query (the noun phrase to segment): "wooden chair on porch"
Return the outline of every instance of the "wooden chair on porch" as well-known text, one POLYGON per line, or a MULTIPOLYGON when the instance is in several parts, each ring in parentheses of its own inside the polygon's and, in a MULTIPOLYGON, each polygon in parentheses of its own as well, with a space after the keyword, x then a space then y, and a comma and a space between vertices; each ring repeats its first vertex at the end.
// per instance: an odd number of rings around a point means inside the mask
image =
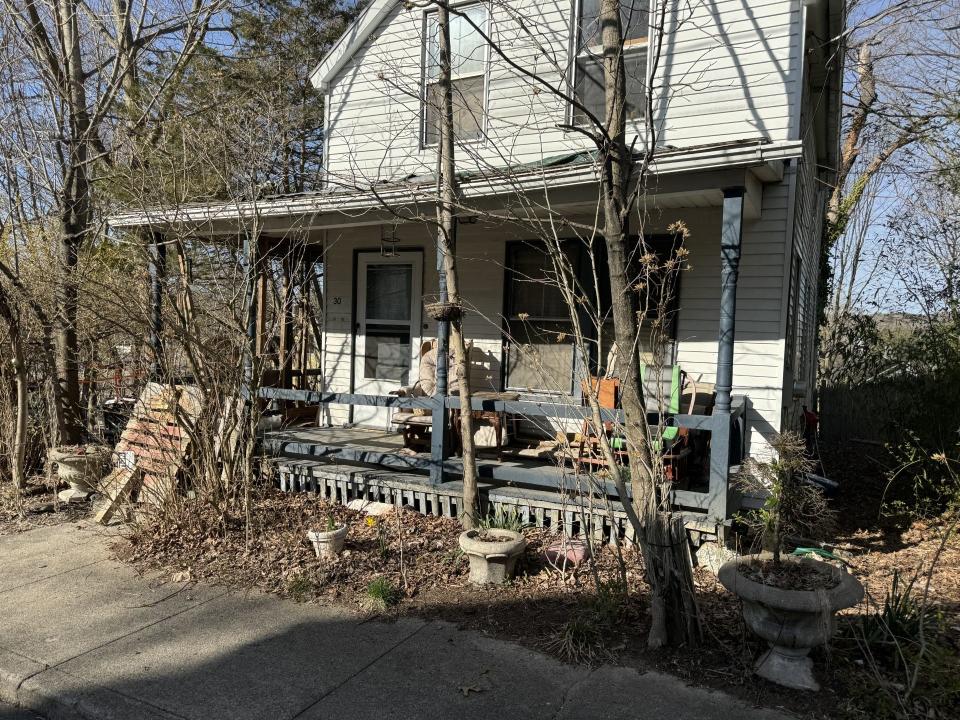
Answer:
MULTIPOLYGON (((400 408, 392 416, 391 423, 399 429, 403 438, 404 448, 417 452, 429 452, 431 444, 432 410, 425 408, 400 408)), ((436 342, 428 340, 421 343, 418 380, 412 385, 400 388, 390 393, 403 397, 432 397, 436 387, 436 342)))
MULTIPOLYGON (((671 416, 679 414, 683 411, 682 400, 687 400, 686 413, 692 413, 698 396, 695 381, 677 365, 669 365, 661 367, 642 365, 641 369, 648 416, 652 422, 661 427, 659 437, 655 438, 653 450, 661 454, 668 480, 675 481, 681 477, 692 453, 687 429, 669 424, 671 416)), ((600 441, 593 429, 593 422, 585 420, 579 437, 577 458, 574 464, 578 471, 588 466, 606 466, 606 461, 600 454, 600 441)), ((591 382, 601 408, 612 409, 619 406, 620 382, 618 378, 600 378, 592 377, 591 382)), ((604 429, 617 462, 627 463, 626 439, 614 430, 613 423, 604 423, 604 429)), ((589 391, 584 381, 582 388, 584 395, 589 391)))

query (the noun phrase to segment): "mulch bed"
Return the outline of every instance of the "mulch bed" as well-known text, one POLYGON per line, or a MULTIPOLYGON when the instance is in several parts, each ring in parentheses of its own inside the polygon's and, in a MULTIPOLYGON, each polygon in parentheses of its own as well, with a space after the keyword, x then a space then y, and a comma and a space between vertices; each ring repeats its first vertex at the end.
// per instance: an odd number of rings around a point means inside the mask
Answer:
POLYGON ((92 507, 89 501, 81 503, 64 503, 57 501, 56 492, 66 486, 61 487, 48 483, 44 477, 38 476, 28 480, 27 486, 19 498, 15 494, 11 485, 7 483, 0 484, 0 535, 14 534, 31 530, 36 528, 81 520, 91 515, 92 507))
POLYGON ((839 578, 834 577, 827 569, 822 569, 810 564, 802 564, 785 560, 778 566, 774 564, 773 560, 765 560, 742 565, 739 573, 750 580, 771 587, 782 589, 806 591, 823 590, 831 589, 839 584, 839 578))
MULTIPOLYGON (((514 639, 536 642, 556 631, 578 607, 595 596, 592 573, 608 584, 618 575, 618 559, 609 548, 597 548, 596 557, 572 572, 561 572, 542 559, 542 549, 555 537, 545 529, 526 529, 527 550, 518 564, 518 576, 512 583, 492 588, 479 588, 468 584, 468 562, 459 549, 460 523, 452 519, 422 515, 408 510, 394 511, 375 518, 301 494, 293 495, 265 489, 256 498, 249 544, 240 518, 200 521, 198 516, 169 525, 142 523, 114 546, 119 557, 143 566, 161 569, 181 579, 203 580, 243 587, 255 587, 297 600, 318 600, 343 604, 361 611, 369 611, 367 588, 375 579, 385 578, 401 591, 402 602, 384 613, 391 615, 409 614, 451 620, 463 626, 493 631, 503 630, 514 639), (335 561, 318 560, 306 536, 308 530, 326 527, 328 515, 349 528, 344 551, 335 561)), ((629 551, 624 560, 631 599, 623 610, 627 634, 643 634, 645 586, 638 554, 629 551)))

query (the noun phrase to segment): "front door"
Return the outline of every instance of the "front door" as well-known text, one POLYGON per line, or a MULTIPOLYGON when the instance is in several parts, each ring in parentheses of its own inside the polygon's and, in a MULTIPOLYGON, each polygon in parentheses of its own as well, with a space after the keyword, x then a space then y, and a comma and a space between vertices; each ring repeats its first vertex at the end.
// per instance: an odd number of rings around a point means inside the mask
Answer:
MULTIPOLYGON (((413 252, 402 252, 390 257, 384 257, 377 253, 361 253, 358 258, 357 275, 357 319, 355 343, 354 393, 368 395, 386 395, 398 388, 415 384, 418 373, 422 269, 422 254, 413 252)), ((388 430, 393 409, 368 406, 354 406, 354 424, 388 430)))

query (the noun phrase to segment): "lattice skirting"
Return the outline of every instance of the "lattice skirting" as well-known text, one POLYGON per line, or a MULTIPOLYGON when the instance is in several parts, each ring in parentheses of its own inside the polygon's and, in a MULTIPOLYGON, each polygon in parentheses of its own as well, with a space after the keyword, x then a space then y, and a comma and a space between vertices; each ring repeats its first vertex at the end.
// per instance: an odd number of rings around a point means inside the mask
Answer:
POLYGON ((631 543, 635 542, 635 534, 625 512, 616 508, 616 503, 602 498, 574 494, 564 495, 558 492, 542 491, 511 487, 490 489, 486 497, 492 512, 518 513, 523 521, 537 527, 544 527, 562 531, 569 537, 579 537, 589 533, 595 543, 613 543, 617 539, 631 543))
MULTIPOLYGON (((406 506, 424 514, 458 518, 461 509, 462 483, 458 481, 433 485, 426 476, 306 460, 285 460, 277 464, 281 491, 290 492, 311 492, 324 499, 343 504, 356 499, 406 506)), ((615 502, 609 504, 603 498, 511 487, 495 487, 486 483, 478 483, 483 512, 517 512, 524 523, 563 531, 571 538, 590 532, 594 542, 611 543, 618 539, 633 543, 636 537, 624 511, 616 509, 615 502)))
MULTIPOLYGON (((462 482, 449 482, 434 486, 425 476, 362 468, 347 465, 327 464, 308 460, 298 461, 292 460, 278 463, 280 490, 290 492, 312 492, 325 499, 343 504, 355 499, 360 499, 409 507, 424 514, 458 518, 461 510, 462 482)), ((481 483, 480 490, 482 495, 491 486, 481 483)))

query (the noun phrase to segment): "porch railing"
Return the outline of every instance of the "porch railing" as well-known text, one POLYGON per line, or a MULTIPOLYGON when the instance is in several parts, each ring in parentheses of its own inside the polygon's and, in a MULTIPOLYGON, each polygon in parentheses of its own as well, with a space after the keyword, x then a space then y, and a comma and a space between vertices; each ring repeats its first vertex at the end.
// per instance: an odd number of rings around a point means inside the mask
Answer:
MULTIPOLYGON (((739 463, 744 451, 746 397, 733 396, 730 412, 710 415, 679 414, 670 416, 671 425, 711 433, 708 488, 704 492, 682 489, 672 490, 671 501, 679 509, 692 512, 711 522, 724 523, 735 509, 732 505, 729 475, 731 465, 739 463)), ((331 457, 347 461, 378 465, 410 471, 428 471, 435 483, 443 482, 446 475, 462 475, 462 466, 459 460, 447 457, 440 444, 434 443, 430 458, 403 455, 364 448, 329 448, 317 443, 281 439, 272 449, 294 455, 314 457, 331 457)), ((342 393, 263 387, 258 390, 261 398, 304 402, 311 405, 337 405, 438 410, 435 397, 407 397, 342 393)), ((582 420, 588 417, 589 408, 572 404, 517 400, 513 401, 482 398, 472 398, 470 407, 476 411, 494 411, 526 417, 541 417, 553 419, 582 420)), ((477 458, 479 479, 556 489, 556 477, 541 470, 477 458)), ((601 409, 601 416, 604 421, 623 423, 623 410, 601 409)), ((443 400, 443 409, 460 409, 460 397, 446 396, 443 400)), ((611 486, 606 490, 615 496, 616 490, 611 486)))

